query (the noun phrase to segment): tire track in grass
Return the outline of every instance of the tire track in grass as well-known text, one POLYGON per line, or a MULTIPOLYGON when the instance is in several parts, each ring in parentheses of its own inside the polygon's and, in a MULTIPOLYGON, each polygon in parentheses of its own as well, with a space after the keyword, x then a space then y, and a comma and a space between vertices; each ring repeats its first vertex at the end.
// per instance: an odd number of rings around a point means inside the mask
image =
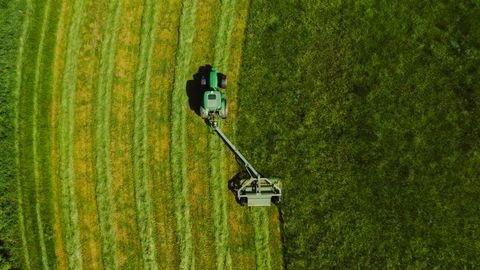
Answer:
POLYGON ((187 172, 186 169, 186 112, 187 98, 184 92, 185 83, 190 74, 189 69, 192 56, 193 39, 195 32, 196 0, 185 0, 182 5, 182 11, 180 21, 178 47, 176 55, 176 63, 172 99, 171 122, 171 166, 175 212, 177 223, 177 242, 179 246, 180 265, 179 269, 195 269, 195 263, 193 253, 192 233, 190 225, 190 219, 189 206, 187 202, 188 198, 187 172))
MULTIPOLYGON (((215 231, 216 259, 217 269, 231 269, 232 265, 230 252, 228 224, 228 218, 226 198, 227 194, 226 181, 227 177, 226 173, 225 154, 223 144, 217 136, 211 136, 209 142, 209 148, 213 207, 213 214, 215 231)), ((218 30, 216 37, 215 46, 214 64, 220 72, 226 72, 228 67, 230 43, 232 30, 233 30, 234 12, 236 5, 236 0, 223 1, 220 10, 220 20, 218 30)))
POLYGON ((102 49, 98 79, 98 90, 96 96, 96 112, 95 119, 96 123, 95 138, 96 145, 95 147, 97 156, 96 161, 97 187, 96 185, 97 202, 101 231, 102 255, 105 268, 110 269, 117 269, 118 267, 115 234, 113 230, 112 205, 113 203, 111 195, 112 177, 110 169, 110 131, 111 105, 114 69, 117 35, 119 26, 121 6, 122 1, 110 1, 108 10, 109 14, 104 34, 104 42, 102 49))
POLYGON ((78 212, 74 186, 75 180, 73 158, 74 120, 74 99, 76 87, 77 57, 79 53, 81 45, 81 37, 80 29, 82 22, 85 1, 81 0, 75 0, 73 6, 73 12, 71 24, 69 29, 64 74, 62 84, 62 88, 59 120, 60 178, 62 182, 61 191, 62 213, 63 221, 65 228, 65 246, 69 263, 68 266, 71 269, 83 269, 80 239, 80 229, 78 223, 78 212))
POLYGON ((17 190, 18 212, 19 224, 22 242, 22 248, 26 269, 31 269, 30 262, 30 255, 28 249, 25 224, 23 196, 22 184, 20 177, 20 173, 18 169, 20 164, 20 158, 19 153, 20 149, 19 142, 19 124, 20 112, 19 108, 20 102, 20 90, 22 86, 22 77, 24 50, 28 32, 28 28, 30 27, 30 20, 32 9, 32 4, 30 0, 26 0, 26 13, 24 17, 22 33, 19 42, 19 48, 17 56, 16 71, 16 81, 17 83, 15 91, 16 106, 15 111, 15 120, 14 124, 15 128, 15 141, 16 163, 17 173, 16 171, 16 176, 18 191, 17 190))
POLYGON ((39 147, 38 142, 39 141, 38 134, 38 97, 40 74, 40 69, 42 58, 43 49, 44 49, 45 34, 47 26, 48 15, 50 11, 51 1, 47 0, 42 20, 39 45, 36 57, 35 65, 34 82, 32 95, 33 103, 33 113, 32 136, 33 167, 35 191, 35 211, 37 222, 37 226, 40 244, 42 265, 43 269, 49 269, 48 257, 45 242, 44 227, 41 215, 40 202, 40 182, 38 147, 39 147))
POLYGON ((153 0, 146 0, 142 20, 142 26, 140 46, 140 53, 139 64, 136 76, 135 84, 134 103, 134 122, 133 145, 133 161, 135 184, 135 197, 137 208, 137 219, 142 249, 144 268, 149 269, 157 269, 158 265, 156 257, 156 247, 155 243, 152 201, 151 195, 148 188, 149 186, 147 159, 147 126, 148 100, 150 91, 151 67, 151 61, 155 39, 155 35, 154 26, 156 26, 158 2, 153 0))

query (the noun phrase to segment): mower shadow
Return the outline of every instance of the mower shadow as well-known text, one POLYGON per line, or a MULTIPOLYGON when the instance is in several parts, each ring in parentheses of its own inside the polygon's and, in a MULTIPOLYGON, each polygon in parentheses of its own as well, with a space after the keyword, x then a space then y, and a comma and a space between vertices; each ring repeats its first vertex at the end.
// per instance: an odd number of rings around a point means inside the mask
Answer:
POLYGON ((203 93, 205 92, 205 88, 201 86, 201 80, 202 76, 208 79, 212 66, 210 65, 206 65, 204 66, 200 66, 197 72, 193 77, 193 80, 188 80, 186 84, 186 93, 188 97, 190 109, 195 112, 200 117, 200 108, 202 101, 203 93))

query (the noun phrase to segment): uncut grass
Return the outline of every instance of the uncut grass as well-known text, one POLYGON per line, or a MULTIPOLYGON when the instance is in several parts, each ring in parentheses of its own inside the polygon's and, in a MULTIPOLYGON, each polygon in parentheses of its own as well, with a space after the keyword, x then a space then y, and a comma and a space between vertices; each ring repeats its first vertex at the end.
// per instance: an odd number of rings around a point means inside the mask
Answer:
POLYGON ((147 148, 147 107, 147 102, 150 94, 151 74, 151 62, 155 37, 155 27, 158 18, 157 15, 158 2, 154 1, 146 1, 142 18, 142 25, 140 45, 139 63, 136 75, 134 97, 134 123, 133 146, 133 165, 135 181, 135 193, 137 208, 137 221, 142 247, 142 251, 144 267, 150 269, 154 269, 158 268, 156 253, 155 236, 154 232, 152 198, 149 188, 149 172, 147 164, 147 159, 148 155, 147 148))
POLYGON ((74 107, 75 125, 74 150, 75 177, 76 181, 75 190, 78 202, 78 216, 80 227, 80 240, 82 244, 82 253, 83 263, 90 268, 97 269, 104 267, 111 267, 112 256, 116 255, 112 251, 104 258, 102 251, 102 242, 103 238, 100 221, 104 219, 106 213, 98 211, 104 202, 100 198, 101 194, 97 194, 98 180, 96 169, 96 164, 102 156, 98 156, 96 151, 98 147, 95 140, 95 134, 96 98, 98 83, 97 79, 102 55, 102 43, 107 17, 99 15, 109 10, 107 1, 89 2, 85 8, 90 15, 84 18, 84 22, 81 31, 83 43, 78 58, 77 87, 74 107))
POLYGON ((0 141, 0 152, 5 153, 14 153, 13 155, 3 155, 0 159, 0 190, 2 190, 2 195, 0 198, 0 205, 2 205, 2 211, 0 217, 0 221, 2 225, 0 228, 0 238, 4 241, 2 245, 2 250, 5 255, 0 263, 0 268, 6 268, 5 266, 19 269, 23 260, 28 261, 23 254, 24 223, 22 210, 19 206, 19 192, 20 185, 17 175, 17 149, 16 134, 15 130, 17 125, 16 99, 18 94, 22 65, 21 60, 23 53, 23 46, 26 33, 23 29, 25 22, 24 18, 25 10, 25 3, 20 4, 11 2, 4 4, 0 10, 0 38, 2 45, 0 60, 0 113, 3 117, 0 121, 0 131, 3 135, 0 141))
POLYGON ((61 96, 61 88, 63 77, 63 71, 65 67, 65 59, 67 42, 68 26, 70 22, 72 11, 72 7, 71 3, 62 2, 59 14, 59 18, 56 31, 56 38, 54 46, 54 56, 52 66, 52 79, 51 102, 51 108, 48 113, 49 117, 49 129, 51 129, 49 142, 50 146, 51 165, 50 169, 52 193, 51 203, 53 220, 53 238, 55 250, 56 266, 61 269, 66 269, 68 264, 65 246, 65 239, 64 226, 62 222, 62 214, 60 166, 60 155, 59 134, 57 131, 59 124, 59 115, 61 96))
POLYGON ((196 267, 195 257, 193 251, 193 243, 190 210, 191 203, 188 199, 191 193, 188 184, 187 166, 185 153, 187 148, 186 140, 187 100, 185 93, 185 83, 191 75, 192 40, 195 33, 195 20, 197 9, 197 2, 188 0, 183 2, 179 28, 179 36, 178 47, 176 53, 175 75, 174 80, 172 98, 171 123, 171 175, 173 183, 173 191, 176 220, 177 238, 177 242, 179 246, 179 267, 182 269, 191 269, 196 267))
POLYGON ((109 15, 104 30, 98 75, 98 84, 96 96, 95 121, 96 128, 95 133, 96 170, 97 182, 96 188, 98 211, 100 220, 102 255, 103 262, 106 268, 118 268, 115 235, 113 229, 112 205, 113 203, 111 193, 112 179, 110 167, 110 131, 111 105, 113 82, 114 63, 121 8, 121 2, 115 1, 111 1, 108 6, 108 11, 109 15))
POLYGON ((81 46, 81 41, 80 31, 82 23, 85 2, 78 0, 73 3, 73 9, 72 20, 69 28, 64 73, 62 84, 62 94, 59 120, 60 176, 62 180, 61 196, 63 221, 65 228, 65 245, 69 263, 69 268, 78 269, 82 269, 82 258, 80 238, 80 227, 78 223, 78 213, 75 189, 74 156, 74 101, 76 86, 75 82, 77 74, 77 59, 81 46))
POLYGON ((157 247, 158 269, 176 269, 178 265, 178 247, 175 232, 176 223, 172 191, 172 181, 170 167, 170 118, 169 113, 171 109, 171 93, 175 68, 175 55, 178 39, 178 27, 181 8, 181 0, 171 0, 159 5, 158 15, 160 19, 155 30, 156 40, 153 53, 152 65, 151 90, 148 102, 148 160, 150 183, 149 188, 151 193, 156 225, 155 232, 157 247))
POLYGON ((133 104, 133 89, 138 62, 141 22, 143 7, 134 1, 123 1, 117 41, 117 51, 115 57, 115 64, 111 108, 110 132, 111 136, 110 150, 112 181, 112 198, 114 202, 112 209, 114 222, 113 227, 116 237, 118 268, 123 269, 137 269, 143 267, 140 239, 136 220, 135 187, 133 173, 132 153, 133 123, 134 119, 133 104))

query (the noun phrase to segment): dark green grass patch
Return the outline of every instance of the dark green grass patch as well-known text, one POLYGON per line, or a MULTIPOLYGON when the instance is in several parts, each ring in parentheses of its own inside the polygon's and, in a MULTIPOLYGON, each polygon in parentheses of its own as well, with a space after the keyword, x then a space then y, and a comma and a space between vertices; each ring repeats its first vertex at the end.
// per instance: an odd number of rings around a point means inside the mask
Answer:
POLYGON ((479 266, 480 232, 479 182, 480 176, 480 86, 478 82, 480 53, 480 6, 472 1, 399 2, 319 1, 285 1, 279 2, 253 1, 248 26, 246 49, 241 76, 240 107, 238 123, 240 146, 265 175, 282 177, 284 187, 283 205, 285 266, 291 269, 412 267, 419 268, 475 268, 479 266))
POLYGON ((17 48, 22 29, 22 10, 24 13, 24 4, 15 1, 1 1, 0 2, 0 120, 0 218, 0 269, 18 268, 21 256, 21 245, 20 234, 18 230, 17 220, 16 191, 17 191, 15 175, 15 137, 14 133, 15 99, 13 93, 16 86, 16 59, 18 48, 17 48))

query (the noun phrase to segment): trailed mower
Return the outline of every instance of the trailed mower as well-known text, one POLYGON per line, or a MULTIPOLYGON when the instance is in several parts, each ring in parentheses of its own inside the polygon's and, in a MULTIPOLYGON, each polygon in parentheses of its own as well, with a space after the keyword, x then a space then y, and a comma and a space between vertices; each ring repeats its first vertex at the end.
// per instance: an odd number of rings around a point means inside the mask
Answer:
POLYGON ((232 188, 236 195, 237 201, 242 205, 246 204, 249 206, 269 206, 273 203, 278 204, 281 198, 281 190, 276 180, 266 178, 260 175, 257 171, 240 152, 219 128, 220 119, 227 119, 228 112, 226 95, 223 89, 227 88, 227 79, 225 75, 217 72, 216 68, 212 67, 208 76, 201 76, 202 91, 204 91, 200 111, 201 116, 211 128, 223 141, 234 154, 241 166, 245 168, 249 176, 249 179, 243 179, 233 185, 232 188))

